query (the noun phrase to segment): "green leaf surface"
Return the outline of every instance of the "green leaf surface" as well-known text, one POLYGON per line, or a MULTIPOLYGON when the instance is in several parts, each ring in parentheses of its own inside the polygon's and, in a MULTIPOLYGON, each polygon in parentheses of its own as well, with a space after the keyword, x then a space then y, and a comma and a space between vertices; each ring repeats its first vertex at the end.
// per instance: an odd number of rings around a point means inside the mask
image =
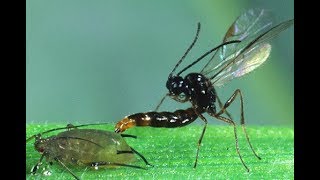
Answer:
MULTIPOLYGON (((110 168, 100 168, 96 170, 90 167, 69 167, 75 174, 82 179, 294 179, 294 129, 285 127, 272 127, 250 126, 246 128, 253 146, 262 160, 258 160, 253 154, 245 139, 241 127, 238 127, 238 134, 240 151, 246 164, 249 168, 251 172, 247 172, 241 163, 235 149, 235 143, 233 127, 229 126, 216 126, 208 125, 200 150, 197 168, 193 168, 196 154, 197 144, 199 138, 203 127, 196 125, 190 125, 185 127, 168 129, 164 128, 138 127, 129 129, 124 133, 138 136, 138 139, 126 138, 128 144, 143 155, 155 167, 147 167, 139 157, 132 164, 148 168, 147 170, 137 169, 128 167, 110 168)), ((30 175, 30 169, 36 164, 41 155, 34 148, 33 139, 26 144, 26 179, 72 179, 72 177, 65 169, 55 162, 51 166, 44 159, 41 167, 36 175, 30 175), (51 175, 45 175, 45 171, 50 171, 51 175)), ((57 127, 63 127, 66 125, 48 124, 44 125, 38 124, 27 124, 27 137, 57 127)), ((114 125, 107 125, 91 126, 82 128, 99 129, 113 131, 114 125)), ((44 137, 50 136, 59 133, 59 131, 44 135, 44 137)))

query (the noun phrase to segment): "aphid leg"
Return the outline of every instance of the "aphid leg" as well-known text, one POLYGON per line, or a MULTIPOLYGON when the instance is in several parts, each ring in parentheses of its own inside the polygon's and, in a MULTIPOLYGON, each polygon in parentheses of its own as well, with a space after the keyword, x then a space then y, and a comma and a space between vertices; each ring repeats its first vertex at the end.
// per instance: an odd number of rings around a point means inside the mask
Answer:
POLYGON ((142 154, 138 152, 134 149, 131 147, 130 146, 131 150, 132 151, 127 151, 117 150, 117 154, 131 153, 131 154, 135 153, 136 154, 141 158, 142 158, 146 165, 149 165, 153 167, 153 165, 149 163, 146 159, 142 154))
POLYGON ((119 134, 123 137, 128 137, 137 139, 136 138, 138 137, 134 135, 124 134, 119 134))
POLYGON ((204 124, 203 130, 200 137, 198 141, 197 149, 196 158, 194 165, 194 168, 196 168, 197 164, 198 158, 200 147, 204 134, 206 130, 207 124, 208 123, 206 119, 202 114, 198 113, 196 112, 198 111, 195 111, 200 118, 204 121, 205 125, 204 124))
MULTIPOLYGON (((143 155, 131 147, 130 146, 131 150, 132 151, 121 151, 117 150, 117 154, 126 153, 134 153, 138 155, 142 160, 143 158, 143 160, 147 166, 148 165, 149 165, 153 167, 153 165, 149 163, 143 155)), ((123 137, 128 137, 137 138, 137 136, 126 134, 119 134, 123 137)))
POLYGON ((119 163, 108 162, 103 161, 99 162, 95 162, 87 163, 87 165, 91 166, 96 168, 100 166, 119 166, 130 167, 139 169, 143 169, 146 170, 146 168, 139 166, 132 165, 119 163))
POLYGON ((37 171, 42 163, 42 160, 44 156, 44 154, 42 154, 37 164, 35 165, 31 168, 31 173, 32 175, 36 174, 37 171))
POLYGON ((133 153, 137 154, 142 160, 143 158, 143 160, 147 166, 148 165, 154 167, 154 165, 150 164, 143 155, 131 147, 130 147, 133 153))
POLYGON ((250 171, 249 169, 244 162, 240 153, 238 142, 236 127, 236 126, 235 122, 227 118, 220 116, 215 116, 215 118, 216 118, 223 121, 228 123, 232 125, 233 125, 234 129, 235 141, 236 146, 236 150, 243 165, 246 169, 248 173, 250 171))
POLYGON ((80 178, 75 175, 62 161, 61 162, 59 158, 56 157, 53 159, 60 163, 60 165, 62 165, 66 170, 67 168, 67 170, 75 179, 80 180, 80 178))
POLYGON ((117 154, 123 154, 127 153, 131 154, 135 153, 133 151, 129 151, 125 150, 124 151, 120 150, 117 150, 117 154))
POLYGON ((246 131, 244 116, 243 105, 243 99, 242 94, 240 90, 241 89, 237 89, 232 95, 221 109, 220 112, 217 113, 213 116, 219 116, 225 112, 227 107, 233 102, 238 94, 240 95, 240 104, 241 118, 240 122, 243 130, 246 137, 246 139, 252 151, 256 157, 260 160, 262 159, 260 158, 254 150, 252 145, 249 139, 249 137, 246 131))

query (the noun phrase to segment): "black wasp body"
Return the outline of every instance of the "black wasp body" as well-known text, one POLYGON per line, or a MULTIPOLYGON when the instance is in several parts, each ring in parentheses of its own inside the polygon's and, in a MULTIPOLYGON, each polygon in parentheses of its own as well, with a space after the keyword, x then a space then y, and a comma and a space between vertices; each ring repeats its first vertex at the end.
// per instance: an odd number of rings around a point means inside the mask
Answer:
POLYGON ((216 109, 215 105, 216 99, 216 92, 209 79, 208 79, 203 75, 199 73, 190 73, 183 78, 180 76, 169 76, 166 86, 169 91, 170 95, 176 100, 180 102, 185 102, 190 101, 196 110, 201 111, 198 113, 206 112, 210 114, 216 113, 216 109))

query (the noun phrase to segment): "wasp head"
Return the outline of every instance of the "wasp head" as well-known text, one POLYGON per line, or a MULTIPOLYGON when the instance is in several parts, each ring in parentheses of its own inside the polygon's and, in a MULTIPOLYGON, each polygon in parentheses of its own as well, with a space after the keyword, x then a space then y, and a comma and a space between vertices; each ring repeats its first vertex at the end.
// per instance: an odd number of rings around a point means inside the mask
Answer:
POLYGON ((172 96, 176 96, 182 93, 183 93, 184 85, 184 79, 180 76, 169 76, 168 80, 167 81, 166 86, 169 91, 169 94, 172 96))
POLYGON ((179 102, 184 102, 188 101, 189 97, 190 97, 188 89, 188 86, 184 80, 181 76, 169 76, 168 81, 167 80, 166 86, 169 91, 168 95, 175 100, 179 102))

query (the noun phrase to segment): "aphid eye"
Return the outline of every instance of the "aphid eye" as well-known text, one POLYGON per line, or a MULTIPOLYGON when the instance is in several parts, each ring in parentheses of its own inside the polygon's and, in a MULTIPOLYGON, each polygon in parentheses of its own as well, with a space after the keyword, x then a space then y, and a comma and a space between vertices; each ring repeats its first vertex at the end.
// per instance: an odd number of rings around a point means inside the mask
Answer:
POLYGON ((44 152, 44 148, 41 147, 39 150, 40 153, 43 153, 44 152))

